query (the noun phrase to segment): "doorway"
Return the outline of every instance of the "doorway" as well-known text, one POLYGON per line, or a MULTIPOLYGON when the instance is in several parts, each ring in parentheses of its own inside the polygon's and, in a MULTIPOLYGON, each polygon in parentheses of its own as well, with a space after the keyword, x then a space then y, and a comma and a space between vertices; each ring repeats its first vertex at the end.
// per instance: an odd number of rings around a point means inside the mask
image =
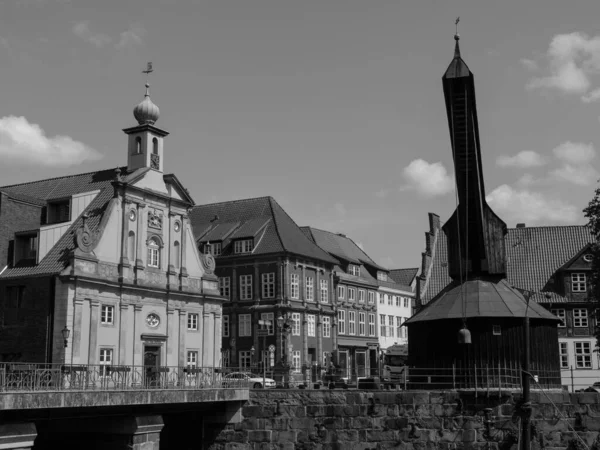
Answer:
POLYGON ((161 346, 144 346, 144 367, 145 381, 144 383, 147 388, 152 387, 158 387, 160 384, 160 376, 161 346))
POLYGON ((349 366, 350 362, 348 352, 347 350, 343 351, 339 351, 339 359, 338 363, 341 370, 341 377, 344 378, 349 378, 349 366))

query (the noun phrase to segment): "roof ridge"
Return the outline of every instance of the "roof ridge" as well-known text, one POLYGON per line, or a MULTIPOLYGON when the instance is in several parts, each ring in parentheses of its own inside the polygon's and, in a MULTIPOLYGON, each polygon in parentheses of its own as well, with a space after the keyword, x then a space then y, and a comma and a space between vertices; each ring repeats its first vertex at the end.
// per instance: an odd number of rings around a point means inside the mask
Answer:
POLYGON ((82 173, 61 176, 37 180, 21 183, 14 184, 10 185, 0 186, 0 190, 2 189, 15 187, 20 186, 47 181, 57 180, 62 179, 69 178, 73 178, 107 171, 125 168, 128 166, 116 166, 118 167, 93 171, 82 173))
MULTIPOLYGON (((275 213, 273 206, 273 202, 277 203, 277 204, 282 211, 284 209, 276 202, 274 198, 270 196, 267 196, 268 201, 268 205, 269 207, 271 212, 271 216, 273 219, 275 231, 282 247, 286 252, 289 251, 284 243, 279 230, 279 226, 275 213)), ((301 229, 300 231, 304 236, 304 234, 301 229)), ((291 219, 289 215, 287 216, 291 219)))
POLYGON ((198 208, 202 207, 213 206, 223 204, 231 204, 245 202, 253 200, 271 199, 273 197, 269 196, 261 196, 259 197, 247 198, 232 200, 227 200, 218 202, 210 203, 205 203, 197 205, 194 205, 193 209, 194 208, 198 208))
POLYGON ((537 226, 515 227, 507 227, 507 230, 525 230, 532 229, 547 228, 562 229, 560 228, 576 227, 580 228, 581 227, 589 227, 589 224, 584 224, 578 225, 574 224, 570 224, 568 225, 543 225, 537 226))

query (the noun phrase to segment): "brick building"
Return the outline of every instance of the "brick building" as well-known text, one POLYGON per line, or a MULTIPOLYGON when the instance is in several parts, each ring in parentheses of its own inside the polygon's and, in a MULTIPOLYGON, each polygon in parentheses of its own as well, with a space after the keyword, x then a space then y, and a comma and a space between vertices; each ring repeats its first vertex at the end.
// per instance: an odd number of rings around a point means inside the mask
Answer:
MULTIPOLYGON (((560 364, 562 375, 562 384, 572 390, 584 389, 600 379, 600 355, 596 346, 595 327, 599 324, 596 312, 596 302, 589 298, 588 280, 591 269, 591 258, 587 250, 594 239, 587 226, 554 226, 528 227, 519 223, 516 228, 509 228, 505 238, 507 257, 507 281, 530 297, 530 301, 535 301, 563 320, 558 328, 559 336, 560 364)), ((422 307, 435 298, 451 281, 447 271, 448 260, 447 237, 441 229, 439 216, 429 213, 430 228, 426 235, 426 248, 422 255, 421 275, 417 277, 417 305, 422 307)))
POLYGON ((219 365, 219 345, 214 346, 215 336, 220 336, 222 304, 212 257, 198 255, 187 213, 194 203, 175 175, 163 174, 165 154, 163 140, 169 133, 155 126, 159 113, 146 91, 145 99, 133 110, 139 125, 123 130, 128 138, 123 152, 127 157, 127 166, 118 168, 0 187, 0 360, 108 365, 181 366, 219 365))
POLYGON ((197 244, 204 254, 212 254, 216 258, 221 294, 230 300, 224 307, 222 348, 225 365, 232 367, 251 368, 272 370, 284 363, 290 365, 293 371, 299 373, 305 368, 322 365, 337 346, 332 269, 336 261, 306 237, 297 225, 272 197, 263 197, 198 206, 194 207, 190 215, 197 244), (260 335, 259 320, 272 321, 264 337, 260 335), (285 327, 279 327, 278 318, 285 319, 285 327))

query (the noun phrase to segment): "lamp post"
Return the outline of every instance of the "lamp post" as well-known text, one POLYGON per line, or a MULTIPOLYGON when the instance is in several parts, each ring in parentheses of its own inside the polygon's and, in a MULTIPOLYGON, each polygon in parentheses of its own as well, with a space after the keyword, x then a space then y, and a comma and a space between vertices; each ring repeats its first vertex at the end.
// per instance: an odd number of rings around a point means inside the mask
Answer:
POLYGON ((251 366, 255 365, 254 364, 255 347, 253 345, 250 350, 251 354, 251 366))
POLYGON ((70 330, 66 327, 68 326, 64 325, 66 326, 61 330, 64 341, 64 348, 67 348, 68 344, 68 340, 70 335, 70 330))

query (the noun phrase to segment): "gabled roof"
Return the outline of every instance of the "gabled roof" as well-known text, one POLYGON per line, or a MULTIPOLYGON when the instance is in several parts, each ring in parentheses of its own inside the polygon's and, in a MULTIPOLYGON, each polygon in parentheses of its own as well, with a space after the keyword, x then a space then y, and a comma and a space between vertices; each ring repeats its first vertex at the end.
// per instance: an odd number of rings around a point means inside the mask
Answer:
POLYGON ((294 221, 272 197, 260 197, 212 204, 195 206, 190 213, 190 217, 196 239, 204 241, 204 237, 209 231, 208 225, 211 225, 211 229, 220 224, 239 223, 239 228, 235 228, 232 232, 223 242, 222 256, 228 256, 232 254, 232 248, 228 245, 233 236, 243 237, 237 235, 237 230, 244 230, 241 234, 256 233, 253 255, 267 254, 285 252, 334 264, 338 262, 307 238, 294 221))
POLYGON ((401 284, 410 286, 414 280, 418 273, 419 268, 408 268, 404 269, 393 269, 389 271, 389 277, 398 283, 401 284))

